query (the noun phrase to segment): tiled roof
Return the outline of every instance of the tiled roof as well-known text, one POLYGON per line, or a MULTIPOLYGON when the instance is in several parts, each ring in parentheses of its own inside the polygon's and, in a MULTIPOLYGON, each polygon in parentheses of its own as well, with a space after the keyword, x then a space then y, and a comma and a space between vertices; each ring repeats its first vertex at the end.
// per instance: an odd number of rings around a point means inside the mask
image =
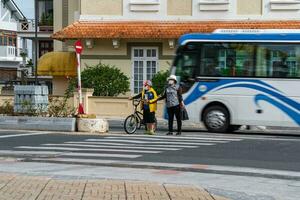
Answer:
POLYGON ((245 21, 115 21, 111 22, 95 21, 78 21, 55 33, 52 37, 59 40, 90 38, 102 38, 107 39, 118 38, 135 39, 158 38, 162 39, 173 38, 177 38, 186 33, 200 32, 204 33, 213 31, 216 29, 300 29, 300 21, 245 21))

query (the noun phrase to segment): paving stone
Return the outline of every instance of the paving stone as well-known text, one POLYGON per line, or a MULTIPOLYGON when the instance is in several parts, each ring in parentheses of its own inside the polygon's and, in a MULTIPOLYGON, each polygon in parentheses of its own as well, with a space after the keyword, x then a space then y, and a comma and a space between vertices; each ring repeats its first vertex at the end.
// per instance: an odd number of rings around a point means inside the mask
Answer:
POLYGON ((84 189, 87 181, 83 180, 60 180, 52 179, 46 186, 37 199, 38 200, 81 200, 84 189))
POLYGON ((42 177, 34 177, 20 176, 16 176, 3 187, 0 190, 0 200, 35 200, 40 193, 43 189, 49 180, 48 178, 42 177))
POLYGON ((188 186, 167 185, 166 185, 165 188, 169 195, 172 200, 214 200, 214 198, 205 190, 201 188, 194 187, 188 186))
POLYGON ((155 183, 139 181, 128 181, 106 180, 88 180, 76 179, 72 180, 56 179, 45 177, 41 177, 23 176, 11 174, 0 174, 0 200, 227 200, 227 199, 215 196, 214 198, 204 189, 190 186, 166 185, 155 183))

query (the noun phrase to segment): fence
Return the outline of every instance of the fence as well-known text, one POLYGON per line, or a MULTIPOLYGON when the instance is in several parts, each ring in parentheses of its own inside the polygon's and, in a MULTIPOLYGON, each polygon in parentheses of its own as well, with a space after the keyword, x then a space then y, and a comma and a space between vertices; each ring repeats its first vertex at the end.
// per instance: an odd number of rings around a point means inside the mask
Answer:
MULTIPOLYGON (((89 114, 95 114, 102 117, 108 116, 113 117, 113 116, 120 117, 125 117, 133 112, 133 107, 132 102, 127 99, 128 98, 120 97, 96 97, 87 95, 87 93, 83 92, 83 96, 84 100, 83 100, 85 111, 89 114)), ((12 105, 14 102, 14 96, 10 95, 0 95, 0 107, 6 101, 10 102, 12 105)), ((158 104, 157 117, 162 117, 164 104, 163 102, 159 102, 158 104)), ((77 99, 77 95, 75 93, 74 97, 73 97, 68 100, 68 104, 77 107, 78 103, 77 99)), ((62 96, 50 96, 52 97, 64 99, 63 98, 62 96)))

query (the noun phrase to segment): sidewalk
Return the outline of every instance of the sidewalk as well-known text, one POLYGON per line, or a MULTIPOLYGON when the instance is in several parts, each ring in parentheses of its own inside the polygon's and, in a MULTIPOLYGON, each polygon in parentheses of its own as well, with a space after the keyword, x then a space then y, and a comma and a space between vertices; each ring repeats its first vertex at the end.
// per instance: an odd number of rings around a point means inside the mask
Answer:
POLYGON ((142 182, 110 180, 84 179, 57 178, 37 176, 27 176, 21 175, 0 173, 0 200, 226 200, 225 198, 214 196, 210 194, 204 189, 185 185, 184 186, 178 185, 161 184, 150 182, 142 182))

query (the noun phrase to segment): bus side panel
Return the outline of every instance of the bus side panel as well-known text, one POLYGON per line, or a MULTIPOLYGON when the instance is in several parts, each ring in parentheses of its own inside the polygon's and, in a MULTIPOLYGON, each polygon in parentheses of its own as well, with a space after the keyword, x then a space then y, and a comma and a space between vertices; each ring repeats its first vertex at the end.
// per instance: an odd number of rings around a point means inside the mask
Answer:
POLYGON ((270 125, 281 122, 283 118, 281 113, 275 109, 273 109, 271 105, 266 104, 266 103, 261 106, 267 110, 261 113, 257 113, 258 108, 255 102, 254 98, 257 92, 246 88, 230 88, 226 89, 211 93, 211 94, 207 95, 206 94, 207 98, 210 102, 217 101, 222 103, 226 106, 230 113, 231 120, 231 124, 236 125, 270 125))
MULTIPOLYGON (((276 80, 269 80, 265 81, 266 83, 271 85, 279 91, 275 91, 279 94, 277 95, 272 96, 274 99, 274 101, 269 101, 269 103, 273 105, 278 110, 282 113, 283 117, 282 122, 281 120, 280 126, 300 127, 300 92, 299 88, 300 84, 300 80, 290 79, 278 79, 276 80)), ((268 101, 268 99, 264 100, 268 101)))
POLYGON ((201 121, 201 114, 206 105, 212 102, 219 102, 225 105, 230 112, 231 120, 231 124, 238 125, 251 125, 274 126, 299 126, 300 118, 299 114, 300 108, 300 90, 297 89, 298 80, 274 79, 273 80, 267 79, 262 80, 260 79, 231 79, 224 84, 225 85, 220 84, 208 91, 199 92, 201 89, 210 87, 211 82, 203 82, 195 84, 188 93, 184 95, 184 99, 186 99, 190 96, 196 95, 192 93, 198 93, 196 100, 186 106, 190 117, 190 121, 197 122, 201 121))
MULTIPOLYGON (((224 95, 220 94, 208 94, 203 96, 204 98, 201 97, 192 103, 186 106, 187 111, 189 115, 189 121, 196 123, 202 122, 201 121, 201 116, 205 108, 208 104, 217 102, 220 103, 224 104, 225 107, 229 110, 230 116, 234 116, 236 118, 231 118, 231 122, 233 122, 237 120, 237 114, 233 114, 236 113, 238 113, 234 111, 234 105, 237 105, 237 101, 236 103, 237 98, 233 96, 230 97, 225 99, 221 97, 224 95)), ((185 100, 189 94, 186 94, 182 96, 185 100)))

